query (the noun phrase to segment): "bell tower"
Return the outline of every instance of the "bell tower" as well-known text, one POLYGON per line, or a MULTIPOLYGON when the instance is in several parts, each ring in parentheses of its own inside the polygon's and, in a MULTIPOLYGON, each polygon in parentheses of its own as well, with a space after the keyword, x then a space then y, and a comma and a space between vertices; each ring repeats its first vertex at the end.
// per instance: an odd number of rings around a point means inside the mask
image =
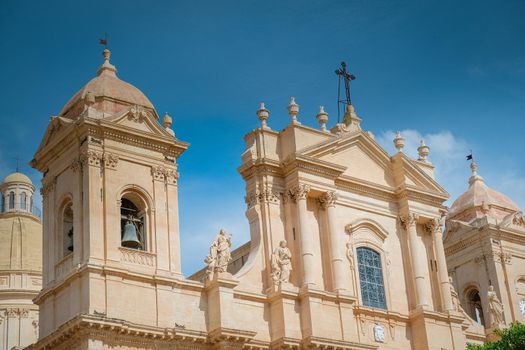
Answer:
MULTIPOLYGON (((125 319, 132 323, 143 324, 167 324, 171 320, 163 320, 158 307, 165 297, 165 286, 181 278, 178 207, 177 160, 189 145, 178 140, 171 128, 172 118, 166 113, 161 124, 156 110, 148 99, 140 90, 118 78, 116 68, 110 62, 110 52, 107 48, 103 53, 104 60, 95 77, 76 93, 57 116, 52 117, 31 165, 43 173, 42 185, 43 205, 43 267, 44 273, 43 290, 35 300, 40 309, 40 343, 57 347, 61 335, 73 329, 80 329, 90 322, 108 323, 111 318, 125 319), (129 300, 140 300, 139 304, 130 305, 129 300)), ((82 343, 83 348, 93 348, 88 343, 82 343)))

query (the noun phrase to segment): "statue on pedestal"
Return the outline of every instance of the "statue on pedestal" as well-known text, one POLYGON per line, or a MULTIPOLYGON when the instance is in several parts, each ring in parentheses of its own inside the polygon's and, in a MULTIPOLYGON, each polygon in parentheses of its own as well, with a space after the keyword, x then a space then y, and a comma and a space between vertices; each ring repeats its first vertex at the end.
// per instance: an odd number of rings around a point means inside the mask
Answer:
POLYGON ((222 228, 211 245, 209 249, 209 255, 205 258, 205 262, 208 266, 206 273, 209 280, 213 279, 213 272, 226 272, 228 264, 231 260, 230 248, 232 244, 231 236, 226 233, 222 228))
POLYGON ((489 307, 489 311, 491 316, 491 328, 499 328, 504 325, 503 310, 503 306, 501 302, 497 296, 493 286, 491 284, 488 289, 487 296, 488 303, 489 307))
POLYGON ((283 240, 279 243, 279 247, 274 250, 271 261, 272 267, 272 278, 276 286, 289 282, 290 273, 292 269, 291 260, 291 253, 287 246, 287 241, 283 240))

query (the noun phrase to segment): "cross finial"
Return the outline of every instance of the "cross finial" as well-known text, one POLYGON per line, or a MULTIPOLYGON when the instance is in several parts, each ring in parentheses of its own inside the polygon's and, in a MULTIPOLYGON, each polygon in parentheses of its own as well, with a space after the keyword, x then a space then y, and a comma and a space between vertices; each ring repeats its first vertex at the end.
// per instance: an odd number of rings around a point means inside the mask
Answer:
POLYGON ((340 118, 340 105, 342 104, 347 105, 351 105, 350 85, 350 81, 356 79, 355 75, 352 74, 347 71, 347 66, 345 62, 341 62, 341 67, 334 72, 338 75, 339 79, 338 90, 338 123, 340 118), (340 93, 341 77, 344 81, 345 89, 345 98, 341 98, 340 93))
POLYGON ((15 157, 14 158, 16 161, 16 171, 18 174, 19 170, 19 164, 20 158, 18 155, 15 157))

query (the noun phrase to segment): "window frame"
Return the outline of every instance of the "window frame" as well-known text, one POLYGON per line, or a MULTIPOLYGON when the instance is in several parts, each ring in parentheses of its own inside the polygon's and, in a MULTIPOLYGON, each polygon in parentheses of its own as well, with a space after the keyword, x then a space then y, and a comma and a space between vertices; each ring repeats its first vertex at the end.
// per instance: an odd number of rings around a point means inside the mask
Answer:
MULTIPOLYGON (((359 286, 359 292, 361 303, 364 306, 382 310, 388 310, 388 301, 385 271, 384 255, 382 251, 368 245, 362 244, 356 246, 354 251, 356 262, 356 275, 359 286), (383 298, 382 303, 373 305, 367 300, 365 301, 363 289, 363 281, 361 277, 360 266, 362 265, 360 261, 359 251, 363 250, 369 251, 377 255, 377 260, 379 263, 379 275, 381 278, 381 282, 382 294, 383 298)), ((371 284, 374 282, 364 281, 367 284, 371 284)), ((377 267, 371 266, 366 266, 368 267, 377 269, 377 267)), ((375 286, 379 286, 376 283, 375 286)))

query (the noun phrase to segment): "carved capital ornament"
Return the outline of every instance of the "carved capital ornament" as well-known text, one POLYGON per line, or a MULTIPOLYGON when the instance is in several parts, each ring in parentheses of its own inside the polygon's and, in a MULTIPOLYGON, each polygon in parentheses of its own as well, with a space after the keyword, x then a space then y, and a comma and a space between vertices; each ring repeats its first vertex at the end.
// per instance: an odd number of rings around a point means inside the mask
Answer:
POLYGON ((290 195, 293 200, 297 202, 299 200, 306 200, 308 196, 308 194, 310 190, 310 186, 303 184, 299 184, 299 185, 289 190, 290 195))
POLYGON ((318 200, 321 207, 325 209, 331 206, 335 206, 338 197, 336 192, 334 191, 329 191, 324 193, 320 196, 318 200))
POLYGON ((401 225, 403 228, 403 229, 408 230, 409 227, 415 226, 419 217, 417 214, 413 213, 407 213, 409 214, 404 214, 399 216, 399 220, 401 225))

